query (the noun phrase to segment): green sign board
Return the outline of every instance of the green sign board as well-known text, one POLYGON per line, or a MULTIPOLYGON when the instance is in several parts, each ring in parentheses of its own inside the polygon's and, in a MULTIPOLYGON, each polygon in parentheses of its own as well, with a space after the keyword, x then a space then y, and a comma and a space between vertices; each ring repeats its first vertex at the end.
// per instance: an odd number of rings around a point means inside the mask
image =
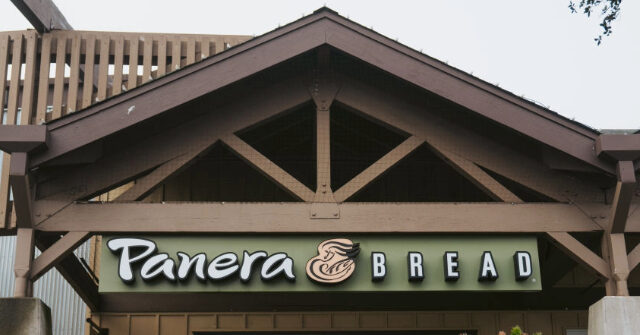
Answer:
POLYGON ((474 236, 394 235, 390 236, 370 235, 336 236, 285 235, 257 236, 162 236, 104 236, 102 245, 100 293, 125 292, 250 292, 373 291, 527 291, 542 290, 536 236, 474 236))

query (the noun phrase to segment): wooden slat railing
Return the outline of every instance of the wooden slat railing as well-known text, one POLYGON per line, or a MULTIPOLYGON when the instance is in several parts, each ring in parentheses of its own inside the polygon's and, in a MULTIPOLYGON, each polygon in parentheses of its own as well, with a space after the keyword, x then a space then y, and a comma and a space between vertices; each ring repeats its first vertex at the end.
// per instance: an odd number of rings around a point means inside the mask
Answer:
MULTIPOLYGON (((228 35, 201 35, 75 31, 55 31, 41 35, 32 29, 26 31, 0 32, 0 103, 3 124, 40 124, 64 116, 131 89, 250 39, 250 36, 228 35)), ((15 217, 13 213, 8 178, 10 156, 2 152, 2 164, 0 176, 0 234, 9 234, 15 226, 15 217)))

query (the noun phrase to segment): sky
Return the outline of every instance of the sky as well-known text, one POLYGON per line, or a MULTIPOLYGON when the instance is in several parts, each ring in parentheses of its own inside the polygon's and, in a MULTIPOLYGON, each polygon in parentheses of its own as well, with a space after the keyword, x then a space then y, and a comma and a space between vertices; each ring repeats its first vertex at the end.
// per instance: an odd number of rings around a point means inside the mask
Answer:
MULTIPOLYGON (((623 1, 621 15, 613 24, 613 33, 598 47, 593 40, 600 32, 600 15, 590 17, 569 13, 568 0, 501 0, 481 1, 473 0, 421 1, 335 0, 259 1, 171 0, 53 0, 75 30, 260 35, 311 13, 324 4, 346 17, 389 37, 507 90, 535 101, 562 115, 597 129, 635 129, 640 127, 640 1, 623 1)), ((9 0, 0 1, 0 31, 25 29, 32 27, 9 0)))

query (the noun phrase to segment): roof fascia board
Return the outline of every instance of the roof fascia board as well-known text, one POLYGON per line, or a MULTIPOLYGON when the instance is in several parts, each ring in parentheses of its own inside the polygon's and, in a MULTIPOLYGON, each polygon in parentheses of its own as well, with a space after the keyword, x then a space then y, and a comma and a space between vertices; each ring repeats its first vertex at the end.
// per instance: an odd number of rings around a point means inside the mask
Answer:
POLYGON ((460 105, 543 143, 566 153, 602 170, 611 173, 615 173, 615 168, 609 163, 599 159, 595 154, 594 142, 597 137, 595 133, 588 136, 565 125, 543 117, 519 104, 503 98, 493 92, 484 89, 459 78, 449 73, 413 57, 409 57, 392 46, 382 43, 370 38, 356 39, 362 33, 339 23, 331 26, 327 34, 327 44, 336 48, 402 79, 460 105))
POLYGON ((223 53, 152 82, 137 89, 91 107, 84 111, 50 124, 49 129, 56 138, 59 133, 64 141, 54 141, 50 149, 33 158, 31 166, 36 166, 72 150, 172 108, 178 105, 310 50, 325 43, 418 86, 430 91, 467 108, 607 172, 614 173, 614 167, 596 156, 593 147, 597 134, 559 120, 550 119, 551 112, 531 110, 535 105, 514 97, 486 83, 413 50, 328 11, 321 11, 316 14, 304 18, 240 45, 223 53), (99 112, 108 110, 112 113, 101 116, 98 128, 78 133, 77 128, 64 126, 99 112), (114 118, 113 113, 119 121, 106 128, 104 121, 114 118), (154 99, 145 98, 145 93, 155 90, 154 99), (127 113, 134 106, 134 113, 127 113))
POLYGON ((510 92, 454 67, 402 44, 348 19, 338 15, 330 14, 330 19, 368 38, 424 63, 481 89, 489 91, 499 97, 521 106, 551 121, 559 123, 568 128, 584 135, 595 140, 599 134, 597 131, 587 128, 558 114, 520 97, 510 92))
POLYGON ((75 118, 52 123, 48 125, 52 140, 48 150, 32 158, 31 168, 37 166, 75 149, 157 115, 213 91, 322 45, 325 41, 325 22, 318 25, 303 26, 279 38, 273 39, 262 48, 245 48, 233 54, 234 58, 229 60, 230 54, 216 60, 217 67, 206 64, 185 68, 184 72, 178 71, 176 76, 168 76, 134 91, 129 94, 125 93, 115 98, 89 108, 75 118), (151 92, 155 94, 144 94, 151 92))

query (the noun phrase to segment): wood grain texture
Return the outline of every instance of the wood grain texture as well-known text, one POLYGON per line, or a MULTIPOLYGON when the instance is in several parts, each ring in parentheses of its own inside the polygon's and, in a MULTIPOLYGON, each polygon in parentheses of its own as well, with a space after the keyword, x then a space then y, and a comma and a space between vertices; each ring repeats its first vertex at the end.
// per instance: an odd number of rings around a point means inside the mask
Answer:
POLYGON ((46 34, 41 38, 40 55, 41 53, 37 94, 38 98, 36 110, 36 124, 43 124, 46 120, 46 113, 48 102, 49 78, 52 37, 52 34, 46 34))
POLYGON ((89 238, 91 234, 88 232, 69 232, 51 246, 42 252, 33 262, 30 275, 30 280, 35 281, 53 267, 64 257, 72 253, 79 246, 89 238))
POLYGON ((424 139, 433 147, 441 151, 451 152, 476 164, 523 185, 561 203, 569 200, 590 202, 602 199, 602 191, 595 185, 591 185, 569 178, 549 169, 541 163, 503 145, 441 118, 427 111, 424 107, 407 102, 402 96, 383 91, 370 85, 351 78, 341 78, 343 84, 335 100, 389 125, 424 139))
POLYGON ((559 247, 577 262, 583 265, 587 268, 601 277, 607 279, 611 278, 611 270, 608 263, 585 246, 567 232, 546 232, 556 244, 559 247))
POLYGON ((314 192, 311 190, 272 161, 267 158, 248 144, 233 134, 228 134, 221 137, 221 141, 244 160, 264 174, 265 176, 279 185, 285 190, 302 201, 310 202, 314 200, 314 192))
MULTIPOLYGON (((48 231, 136 232, 190 232, 231 233, 272 232, 283 233, 306 232, 310 233, 349 232, 375 233, 414 232, 557 232, 564 235, 566 231, 596 231, 600 228, 587 218, 575 206, 566 204, 517 204, 495 203, 454 204, 434 203, 345 203, 339 205, 340 218, 323 220, 321 225, 308 214, 312 204, 300 203, 171 203, 160 204, 138 203, 77 203, 70 205, 37 226, 39 230, 48 231)), ((595 255, 599 262, 586 258, 595 266, 608 265, 595 255)), ((574 244, 569 246, 581 256, 585 252, 574 244)), ((557 235, 562 242, 568 241, 563 235, 557 235)))
POLYGON ((444 150, 439 150, 437 146, 432 146, 437 154, 451 166, 456 170, 493 199, 499 201, 517 203, 522 203, 523 201, 474 163, 451 152, 444 150))
MULTIPOLYGON (((91 166, 68 170, 58 178, 49 182, 39 184, 39 194, 42 199, 57 200, 58 206, 63 206, 73 201, 104 192, 149 170, 185 153, 185 148, 192 148, 197 151, 206 149, 219 137, 231 131, 236 131, 300 105, 309 99, 308 94, 299 77, 286 80, 257 92, 250 98, 235 102, 221 109, 208 113, 162 133, 150 137, 130 146, 127 151, 120 151, 102 158, 91 166)), ((36 201, 35 215, 44 218, 61 207, 38 206, 36 201)))
POLYGON ((53 119, 60 118, 63 114, 63 97, 65 89, 64 85, 66 58, 66 50, 67 38, 64 36, 57 36, 56 41, 56 49, 55 74, 53 96, 53 106, 52 117, 53 119))
POLYGON ((344 185, 334 193, 335 200, 338 202, 343 202, 394 166, 425 142, 416 136, 411 136, 378 160, 344 185))
MULTIPOLYGON (((89 308, 93 311, 98 311, 99 302, 98 285, 87 272, 76 256, 71 253, 61 259, 55 266, 58 271, 75 291, 89 308)), ((39 234, 36 240, 36 246, 41 250, 45 250, 54 245, 61 237, 45 234, 39 234)))

